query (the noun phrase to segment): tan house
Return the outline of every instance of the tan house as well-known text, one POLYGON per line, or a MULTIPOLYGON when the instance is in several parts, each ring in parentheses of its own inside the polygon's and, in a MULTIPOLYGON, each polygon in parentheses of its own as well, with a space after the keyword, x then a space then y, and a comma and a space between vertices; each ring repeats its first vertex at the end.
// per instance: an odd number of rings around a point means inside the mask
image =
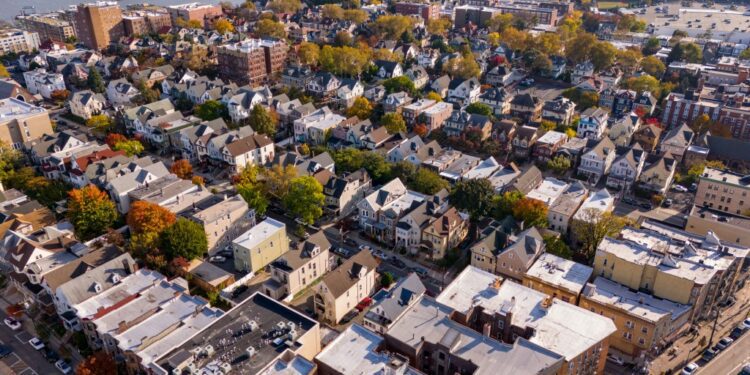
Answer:
POLYGON ((516 235, 507 235, 500 229, 493 230, 471 247, 471 265, 488 272, 515 280, 521 281, 528 270, 537 259, 544 252, 544 244, 542 236, 536 228, 532 227, 516 235))
POLYGON ((676 160, 663 157, 659 157, 655 160, 647 160, 642 172, 641 173, 638 178, 638 186, 645 190, 660 194, 665 194, 668 190, 673 180, 676 169, 676 160))
POLYGON ((656 148, 662 132, 662 129, 655 125, 649 124, 645 124, 633 133, 633 142, 638 143, 644 151, 653 152, 656 148))
POLYGON ((234 274, 223 269, 208 262, 204 262, 199 259, 194 259, 181 267, 177 267, 177 273, 181 276, 187 278, 203 290, 207 292, 217 292, 222 290, 235 282, 234 274))
POLYGON ((292 248, 270 264, 271 278, 262 285, 265 294, 277 299, 287 295, 293 296, 302 291, 328 272, 330 268, 329 253, 331 246, 323 231, 319 231, 300 244, 296 248, 292 248))
POLYGON ((15 149, 20 149, 24 143, 38 139, 46 134, 54 134, 48 112, 43 108, 12 98, 0 100, 0 141, 6 142, 10 146, 15 149))
POLYGON ((235 269, 239 271, 256 272, 265 267, 289 250, 289 240, 286 234, 286 229, 285 224, 271 218, 267 218, 232 241, 235 269))
POLYGON ((558 298, 565 302, 576 304, 580 294, 591 277, 593 269, 585 265, 565 259, 550 253, 543 253, 526 273, 523 278, 523 285, 544 293, 551 297, 558 298))
POLYGON ((331 178, 324 184, 323 191, 325 198, 326 207, 330 210, 338 213, 338 215, 344 216, 349 214, 356 208, 356 204, 362 199, 372 186, 370 176, 364 168, 356 171, 344 173, 342 175, 331 178))
POLYGON ((314 310, 322 320, 336 325, 349 312, 353 310, 359 302, 373 294, 377 287, 376 279, 378 262, 369 251, 361 251, 337 268, 326 275, 316 287, 314 295, 314 310))
POLYGON ((422 232, 422 245, 430 250, 432 259, 440 259, 444 258, 448 250, 452 249, 457 247, 459 243, 465 239, 468 232, 468 218, 461 214, 455 207, 451 207, 431 222, 428 225, 422 232))
POLYGON ((199 207, 189 214, 189 218, 202 225, 205 231, 208 243, 209 254, 212 255, 225 247, 230 246, 232 240, 255 223, 255 214, 254 210, 250 210, 241 195, 238 194, 230 198, 224 197, 224 199, 217 202, 206 207, 199 207))
POLYGON ((730 214, 706 207, 700 207, 694 205, 687 219, 687 223, 685 229, 689 232, 699 235, 704 236, 709 232, 713 232, 718 236, 740 245, 745 246, 750 246, 750 219, 745 216, 730 214))

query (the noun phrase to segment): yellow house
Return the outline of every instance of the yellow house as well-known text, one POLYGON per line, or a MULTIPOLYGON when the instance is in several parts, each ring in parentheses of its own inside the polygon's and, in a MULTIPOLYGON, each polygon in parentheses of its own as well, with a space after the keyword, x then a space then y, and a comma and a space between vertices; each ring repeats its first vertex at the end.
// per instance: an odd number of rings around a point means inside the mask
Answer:
POLYGON ((642 172, 638 178, 638 185, 642 188, 656 193, 665 194, 673 180, 677 164, 674 159, 669 159, 661 156, 658 160, 649 163, 649 160, 647 160, 642 172))
POLYGON ((286 234, 285 224, 271 218, 267 219, 253 227, 232 241, 235 269, 239 271, 255 272, 265 267, 280 256, 289 250, 289 240, 286 234))
POLYGON ((523 285, 564 301, 572 304, 576 304, 578 297, 593 273, 593 269, 585 265, 565 259, 549 253, 543 253, 526 273, 523 278, 523 285))
POLYGON ((369 251, 361 251, 328 274, 315 286, 314 301, 314 309, 321 319, 336 325, 346 314, 354 309, 358 303, 371 295, 377 288, 376 279, 378 262, 369 251))
POLYGON ((455 207, 452 207, 430 223, 422 232, 422 245, 431 250, 432 259, 441 259, 445 256, 447 251, 458 246, 459 243, 464 240, 468 232, 468 220, 461 215, 455 207))

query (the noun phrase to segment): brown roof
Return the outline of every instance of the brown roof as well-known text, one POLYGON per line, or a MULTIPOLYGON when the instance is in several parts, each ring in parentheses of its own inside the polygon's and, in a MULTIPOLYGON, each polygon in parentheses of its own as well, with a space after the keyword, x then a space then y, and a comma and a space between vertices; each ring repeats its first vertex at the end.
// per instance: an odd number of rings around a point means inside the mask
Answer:
POLYGON ((330 179, 336 177, 336 175, 328 170, 326 169, 321 169, 312 176, 323 186, 327 184, 330 179))
POLYGON ((452 229, 460 225, 465 220, 459 215, 458 211, 455 207, 451 207, 440 217, 432 222, 431 226, 434 232, 443 235, 449 234, 452 229))
POLYGON ((359 252, 341 265, 333 271, 327 274, 322 281, 335 297, 336 299, 343 294, 353 286, 359 280, 352 274, 358 274, 361 267, 366 267, 368 271, 377 269, 378 263, 377 259, 373 257, 370 251, 365 250, 359 252))
POLYGON ((274 143, 266 136, 262 134, 254 134, 249 136, 248 136, 231 143, 226 146, 231 155, 235 156, 244 154, 250 151, 267 146, 274 143))

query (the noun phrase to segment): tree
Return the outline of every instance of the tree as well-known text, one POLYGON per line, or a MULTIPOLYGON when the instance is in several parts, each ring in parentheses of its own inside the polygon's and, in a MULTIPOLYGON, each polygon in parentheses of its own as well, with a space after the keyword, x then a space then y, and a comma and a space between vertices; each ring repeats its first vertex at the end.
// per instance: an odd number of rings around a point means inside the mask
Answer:
POLYGON ((198 175, 196 175, 191 178, 191 182, 195 185, 202 186, 206 185, 205 184, 204 178, 198 175))
POLYGON ((347 111, 347 115, 350 117, 357 117, 362 120, 369 119, 372 113, 373 107, 369 100, 363 96, 361 96, 356 98, 351 107, 347 111))
POLYGON ((402 36, 407 31, 412 29, 414 25, 414 20, 410 17, 402 15, 382 15, 376 19, 373 25, 373 30, 378 34, 387 39, 396 39, 402 36))
POLYGON ((513 216, 517 221, 524 223, 524 226, 532 226, 546 228, 548 224, 547 221, 547 206, 541 201, 530 198, 523 198, 515 203, 512 208, 513 216))
POLYGON ((265 108, 265 107, 257 103, 253 108, 250 114, 248 119, 251 126, 255 131, 261 134, 264 134, 270 137, 274 136, 276 132, 276 120, 265 108))
POLYGON ((110 129, 112 125, 112 121, 110 117, 105 114, 101 114, 92 116, 86 121, 86 125, 89 127, 99 131, 105 133, 110 129))
POLYGON ((325 202, 322 185, 313 177, 309 176, 301 176, 291 180, 288 193, 283 201, 284 206, 292 213, 304 222, 308 224, 313 224, 316 220, 322 216, 323 211, 322 209, 325 202))
POLYGON ((196 29, 202 29, 204 25, 203 24, 201 21, 192 19, 190 20, 188 20, 186 26, 187 28, 196 29))
POLYGON ((607 42, 598 42, 590 47, 591 61, 598 72, 611 66, 615 61, 618 51, 611 43, 607 42))
POLYGON ((344 148, 332 153, 336 168, 339 173, 355 171, 363 167, 364 159, 363 151, 353 148, 344 148))
POLYGON ((460 57, 452 58, 443 64, 443 72, 455 78, 467 79, 477 77, 481 74, 481 69, 473 56, 464 56, 460 57))
POLYGON ((514 18, 513 14, 507 13, 501 13, 503 14, 498 14, 494 16, 489 20, 487 22, 486 26, 488 30, 495 32, 502 32, 513 24, 514 18))
POLYGON ((414 84, 407 76, 400 76, 387 79, 388 80, 383 81, 383 85, 387 92, 389 93, 405 91, 406 92, 412 94, 416 91, 414 84))
POLYGON ((161 232, 159 239, 160 246, 169 260, 179 257, 183 257, 189 261, 203 256, 208 250, 208 244, 206 234, 203 226, 191 220, 180 217, 170 226, 161 232))
POLYGON ((391 179, 392 172, 391 169, 391 163, 387 162, 384 156, 379 153, 370 151, 362 154, 362 166, 368 173, 373 180, 378 184, 383 183, 391 179))
POLYGON ((192 166, 189 160, 185 159, 181 159, 176 161, 171 165, 170 170, 174 174, 178 177, 182 179, 191 179, 193 173, 192 166))
POLYGON ((225 105, 218 101, 214 100, 208 100, 201 104, 196 106, 194 112, 195 115, 205 121, 210 121, 218 118, 227 116, 227 109, 225 105))
POLYGON ((59 89, 61 90, 55 90, 51 92, 50 99, 59 104, 64 102, 64 101, 68 99, 70 93, 68 90, 64 89, 59 89))
POLYGON ((324 4, 321 10, 321 14, 324 18, 328 18, 332 19, 339 20, 343 19, 344 15, 344 11, 342 7, 336 4, 324 4))
POLYGON ((629 14, 621 17, 620 21, 618 22, 617 29, 621 31, 639 32, 644 32, 646 28, 646 22, 639 20, 635 15, 629 14))
POLYGON ((623 85, 624 87, 635 91, 639 93, 646 91, 651 92, 655 97, 659 97, 661 90, 661 86, 659 80, 649 75, 640 75, 642 76, 628 78, 623 85))
POLYGON ((467 106, 465 109, 466 112, 474 114, 478 114, 490 117, 494 114, 492 108, 485 104, 479 102, 475 102, 467 106))
POLYGON ((380 282, 382 287, 387 289, 388 288, 394 283, 394 279, 393 275, 389 272, 385 272, 381 275, 381 279, 380 282))
POLYGON ((431 34, 445 36, 452 25, 451 19, 447 17, 442 17, 438 18, 434 18, 429 20, 426 27, 427 31, 431 34))
POLYGON ((667 69, 660 59, 654 56, 646 56, 640 63, 641 67, 644 72, 652 76, 657 77, 661 77, 667 69))
POLYGON ((428 133, 429 130, 425 124, 423 124, 419 123, 421 124, 416 124, 413 128, 414 133, 420 136, 421 137, 425 137, 428 133))
POLYGON ((615 215, 611 212, 606 212, 593 208, 582 209, 580 218, 573 220, 571 224, 571 230, 575 237, 581 244, 580 253, 584 256, 590 259, 595 253, 596 249, 601 241, 608 236, 616 236, 626 224, 626 219, 615 215))
POLYGON ((627 73, 631 73, 635 71, 643 57, 642 53, 637 49, 631 48, 622 50, 618 50, 616 57, 617 62, 623 69, 627 73))
POLYGON ((0 141, 0 182, 7 183, 10 177, 11 177, 15 174, 19 167, 21 162, 21 156, 20 152, 14 149, 5 141, 0 141))
POLYGON ((558 236, 549 235, 547 236, 542 236, 545 244, 545 252, 558 256, 565 259, 571 259, 573 254, 573 253, 567 244, 558 236))
POLYGON ((343 17, 344 19, 359 25, 365 23, 369 18, 369 14, 365 11, 361 9, 345 9, 343 17))
POLYGON ((561 175, 568 171, 571 167, 571 163, 569 159, 561 155, 559 155, 554 158, 547 161, 547 168, 548 168, 558 175, 561 175))
POLYGON ((356 76, 362 72, 366 66, 370 64, 370 60, 367 51, 361 49, 348 46, 338 47, 334 47, 326 44, 320 51, 319 60, 321 67, 325 70, 335 74, 341 74, 349 76, 356 76))
POLYGON ((559 35, 554 33, 543 33, 535 37, 530 38, 530 48, 536 49, 543 53, 545 57, 558 54, 562 48, 562 42, 559 35))
POLYGON ((385 126, 389 134, 394 134, 407 131, 406 124, 401 114, 393 112, 391 113, 387 113, 381 117, 380 121, 383 126, 385 126))
POLYGON ((433 195, 444 189, 448 189, 450 185, 447 181, 443 179, 436 173, 426 168, 420 168, 406 181, 409 188, 424 194, 433 195))
POLYGON ((320 54, 320 48, 317 44, 309 42, 302 42, 298 48, 297 55, 299 59, 302 64, 311 65, 316 65, 320 54))
POLYGON ((224 18, 222 18, 214 22, 214 28, 218 33, 222 35, 236 31, 235 30, 234 26, 228 19, 224 18))
POLYGON ((141 103, 146 104, 154 102, 159 99, 159 92, 153 88, 148 86, 145 81, 141 80, 136 85, 139 91, 139 98, 138 98, 141 103))
POLYGON ((278 164, 273 165, 270 169, 266 169, 264 174, 266 189, 270 194, 281 200, 285 198, 289 191, 292 182, 297 176, 297 169, 292 165, 287 165, 285 168, 278 164))
POLYGON ((425 96, 426 99, 434 100, 437 102, 442 102, 443 100, 443 98, 438 93, 434 91, 429 91, 425 96))
POLYGON ((642 51, 643 55, 650 56, 656 54, 661 48, 661 41, 657 38, 651 38, 646 41, 646 42, 643 47, 642 51))
POLYGON ((273 38, 282 39, 286 38, 286 31, 284 25, 280 23, 270 19, 262 19, 255 24, 254 32, 257 37, 266 38, 273 38))
POLYGON ((128 140, 126 141, 122 141, 115 144, 112 150, 119 151, 124 151, 127 156, 132 156, 141 154, 144 150, 144 146, 140 141, 136 140, 128 140))
POLYGON ((301 155, 305 156, 309 156, 311 152, 309 145, 306 143, 304 143, 299 146, 298 151, 301 155))
POLYGON ((113 357, 104 351, 99 351, 86 357, 84 361, 80 362, 76 368, 75 375, 111 375, 117 373, 117 365, 113 357))
POLYGON ((450 194, 450 202, 459 210, 469 213, 470 217, 472 238, 475 238, 476 226, 476 222, 481 218, 489 214, 493 205, 494 187, 487 179, 472 179, 471 180, 461 181, 456 184, 450 194))
POLYGON ((698 63, 702 62, 702 50, 697 44, 689 42, 680 42, 673 46, 671 51, 667 57, 667 62, 668 64, 674 61, 682 61, 690 63, 698 63))
POLYGON ((115 145, 118 143, 129 140, 124 136, 124 135, 116 133, 111 133, 106 136, 105 141, 105 142, 110 148, 114 149, 115 145))
POLYGON ((0 64, 0 77, 5 78, 10 77, 10 75, 6 67, 2 64, 0 64))
POLYGON ((589 60, 591 56, 591 49, 595 44, 599 43, 597 39, 593 34, 587 33, 580 33, 568 41, 565 50, 566 58, 575 64, 577 64, 589 60))
POLYGON ((496 219, 501 220, 508 216, 513 214, 512 210, 514 205, 522 199, 524 199, 524 195, 517 191, 510 191, 497 196, 493 197, 493 200, 491 212, 492 216, 496 219))
POLYGON ((262 186, 257 183, 250 183, 247 182, 236 185, 237 191, 247 203, 249 207, 253 209, 257 215, 264 215, 270 203, 268 198, 262 186))
POLYGON ((682 182, 688 184, 693 183, 698 181, 700 176, 702 175, 706 167, 716 169, 722 170, 726 168, 723 162, 717 160, 715 161, 707 161, 699 163, 693 164, 689 169, 687 173, 687 179, 682 182))
POLYGON ((524 63, 526 67, 536 74, 540 74, 546 72, 550 70, 552 66, 552 62, 547 55, 536 49, 529 49, 523 54, 522 58, 524 63))
POLYGON ((547 120, 541 120, 539 127, 540 130, 545 133, 549 131, 555 130, 557 128, 557 124, 553 121, 547 120))
POLYGON ((348 46, 352 44, 353 42, 353 38, 350 32, 346 31, 347 30, 344 30, 337 32, 334 38, 334 44, 338 46, 348 46))
POLYGON ((500 38, 501 42, 505 43, 508 47, 515 51, 520 51, 525 50, 528 41, 530 37, 529 34, 523 31, 519 30, 514 27, 508 27, 500 33, 500 38))
POLYGON ((275 13, 295 13, 301 9, 302 9, 302 3, 298 0, 273 0, 267 4, 267 7, 275 13))
POLYGON ((101 191, 94 185, 88 185, 80 189, 75 189, 69 192, 67 206, 67 217, 74 226, 76 236, 82 240, 89 240, 106 232, 114 223, 118 215, 114 204, 106 193, 101 191))
POLYGON ((93 66, 89 71, 87 79, 87 85, 89 89, 96 93, 104 93, 106 89, 105 84, 98 70, 93 66))
POLYGON ((750 48, 747 48, 740 53, 739 58, 745 60, 746 60, 750 59, 750 48))
POLYGON ((160 233, 175 223, 176 219, 176 215, 167 209, 156 204, 145 201, 137 201, 132 203, 126 218, 126 221, 132 233, 131 244, 132 248, 139 251, 152 249, 156 247, 160 233))

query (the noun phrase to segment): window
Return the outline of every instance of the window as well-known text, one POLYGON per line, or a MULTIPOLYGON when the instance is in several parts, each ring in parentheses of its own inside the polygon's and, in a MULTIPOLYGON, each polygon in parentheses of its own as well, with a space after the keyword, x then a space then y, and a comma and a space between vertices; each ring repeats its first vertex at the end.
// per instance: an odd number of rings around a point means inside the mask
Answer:
POLYGON ((648 333, 648 328, 644 326, 641 331, 645 334, 648 333))

